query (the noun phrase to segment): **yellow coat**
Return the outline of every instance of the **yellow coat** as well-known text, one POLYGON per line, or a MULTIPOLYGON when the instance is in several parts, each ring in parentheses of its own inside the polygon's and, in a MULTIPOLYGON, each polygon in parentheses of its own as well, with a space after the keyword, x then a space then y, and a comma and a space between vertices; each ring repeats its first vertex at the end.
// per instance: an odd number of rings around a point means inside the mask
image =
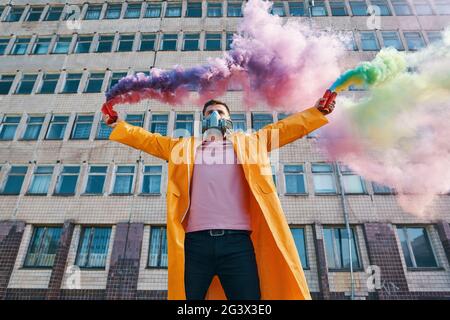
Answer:
MULTIPOLYGON (((314 107, 292 115, 280 121, 266 126, 255 133, 234 132, 229 136, 242 167, 251 191, 249 200, 252 229, 251 238, 254 245, 258 269, 262 299, 311 299, 310 294, 293 238, 281 206, 272 177, 269 156, 270 151, 289 143, 328 123, 327 117, 314 107)), ((184 242, 187 210, 190 204, 190 181, 194 167, 195 151, 201 140, 194 137, 174 138, 148 132, 141 127, 133 126, 121 120, 113 130, 108 139, 127 145, 168 161, 167 216, 168 266, 168 299, 186 300, 184 282, 184 242)), ((226 299, 223 289, 217 276, 215 276, 207 292, 207 299, 226 299)))

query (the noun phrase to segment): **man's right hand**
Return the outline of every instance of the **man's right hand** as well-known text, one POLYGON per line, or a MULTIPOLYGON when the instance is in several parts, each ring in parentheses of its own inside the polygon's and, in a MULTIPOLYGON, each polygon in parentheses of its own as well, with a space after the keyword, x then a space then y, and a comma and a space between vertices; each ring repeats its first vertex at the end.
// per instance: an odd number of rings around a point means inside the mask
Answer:
POLYGON ((116 126, 119 119, 118 119, 114 122, 110 124, 108 124, 109 119, 110 121, 110 116, 105 114, 102 114, 102 118, 106 125, 107 125, 112 128, 116 128, 114 127, 116 126))

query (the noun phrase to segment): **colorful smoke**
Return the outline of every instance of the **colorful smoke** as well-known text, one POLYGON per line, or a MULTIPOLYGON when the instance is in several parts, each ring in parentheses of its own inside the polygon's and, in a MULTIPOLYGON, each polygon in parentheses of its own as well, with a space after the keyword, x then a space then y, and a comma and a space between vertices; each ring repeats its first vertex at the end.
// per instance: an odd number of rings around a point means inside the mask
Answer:
POLYGON ((292 20, 284 23, 282 18, 270 14, 271 1, 251 0, 245 6, 243 12, 244 18, 238 28, 238 33, 233 37, 232 50, 223 54, 221 58, 209 59, 207 64, 185 69, 179 65, 171 70, 151 69, 149 77, 141 73, 123 78, 106 93, 107 103, 110 107, 120 103, 135 103, 145 99, 155 99, 174 105, 192 102, 200 104, 209 99, 223 95, 230 86, 243 88, 244 105, 249 106, 259 103, 285 111, 298 111, 313 104, 326 88, 340 73, 338 62, 345 52, 345 38, 331 32, 320 32, 306 24, 292 20))
MULTIPOLYGON (((358 74, 356 78, 361 79, 368 88, 367 95, 359 100, 341 97, 338 101, 338 111, 331 116, 330 124, 323 129, 321 145, 331 158, 345 163, 366 179, 394 188, 398 195, 398 202, 404 210, 422 217, 434 215, 433 206, 430 206, 439 194, 447 194, 450 189, 450 29, 443 34, 443 40, 420 51, 413 53, 397 53, 392 49, 381 51, 372 66, 377 65, 376 72, 370 72, 371 76, 363 76, 353 70, 343 75, 358 74)), ((338 88, 353 82, 352 77, 341 76, 338 88)), ((367 66, 371 63, 360 65, 367 66)))

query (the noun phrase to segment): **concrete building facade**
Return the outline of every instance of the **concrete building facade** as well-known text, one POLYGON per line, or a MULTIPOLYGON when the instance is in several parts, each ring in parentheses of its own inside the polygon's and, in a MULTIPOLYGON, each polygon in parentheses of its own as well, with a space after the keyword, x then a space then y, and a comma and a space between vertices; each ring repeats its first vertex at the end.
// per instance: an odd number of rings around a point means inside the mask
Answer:
MULTIPOLYGON (((167 174, 167 163, 140 151, 107 140, 110 131, 101 122, 100 108, 105 99, 104 92, 126 74, 149 71, 151 67, 170 68, 177 64, 187 67, 206 62, 208 57, 218 57, 229 48, 231 36, 239 24, 242 1, 70 1, 1 1, 0 7, 0 299, 165 299, 167 295, 167 250, 165 237, 167 174)), ((334 163, 329 163, 316 149, 320 135, 312 134, 281 149, 273 174, 287 220, 291 226, 313 299, 450 299, 450 198, 448 194, 439 195, 430 208, 428 218, 418 218, 403 211, 396 201, 395 191, 375 184, 334 163), (341 192, 344 192, 351 231, 353 273, 349 269, 349 244, 341 192)), ((353 35, 353 40, 341 70, 374 57, 380 48, 389 45, 405 50, 417 50, 438 39, 440 34, 450 23, 450 2, 446 0, 419 0, 327 1, 277 1, 272 12, 286 19, 311 20, 321 28, 339 30, 353 35), (369 5, 378 6, 381 17, 366 13, 369 5)), ((174 135, 176 129, 200 130, 200 109, 194 105, 171 107, 155 101, 144 101, 138 104, 118 106, 122 119, 151 131, 174 135)), ((222 99, 230 106, 236 124, 242 129, 257 128, 287 116, 259 106, 247 111, 241 104, 242 91, 230 89, 222 99)), ((364 96, 364 91, 354 90, 343 94, 364 96)))

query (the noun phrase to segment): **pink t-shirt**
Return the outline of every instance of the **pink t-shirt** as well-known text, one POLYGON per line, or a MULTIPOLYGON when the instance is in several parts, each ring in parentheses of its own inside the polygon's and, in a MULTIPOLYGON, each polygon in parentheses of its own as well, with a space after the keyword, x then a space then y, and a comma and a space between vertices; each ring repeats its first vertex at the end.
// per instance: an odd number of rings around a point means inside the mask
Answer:
POLYGON ((186 232, 190 232, 211 229, 251 230, 249 210, 249 194, 250 190, 240 163, 238 161, 232 145, 231 141, 225 139, 217 141, 205 141, 198 147, 195 158, 195 162, 191 186, 191 198, 189 212, 188 223, 186 232))

